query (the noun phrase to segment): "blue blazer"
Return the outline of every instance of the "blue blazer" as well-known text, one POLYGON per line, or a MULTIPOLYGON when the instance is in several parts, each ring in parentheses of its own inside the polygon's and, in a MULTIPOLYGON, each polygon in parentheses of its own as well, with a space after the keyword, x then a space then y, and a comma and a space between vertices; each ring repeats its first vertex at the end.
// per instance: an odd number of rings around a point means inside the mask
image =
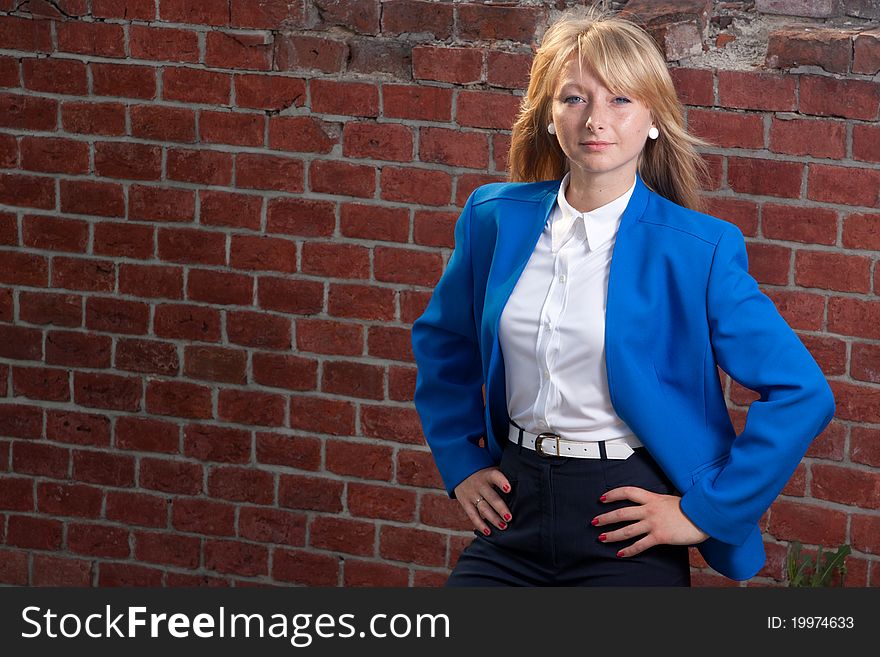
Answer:
MULTIPOLYGON (((680 509, 710 537, 696 546, 708 564, 718 572, 737 581, 751 578, 763 567, 766 557, 758 522, 790 478, 813 439, 827 427, 835 412, 834 396, 819 366, 749 273, 743 234, 735 224, 679 206, 648 188, 638 173, 634 191, 622 216, 612 255, 605 320, 605 361, 611 401, 616 413, 633 431, 681 493, 680 509), (717 365, 740 384, 761 394, 750 406, 743 431, 737 436, 726 407, 717 365)), ((450 498, 458 484, 477 470, 498 464, 508 428, 504 365, 498 337, 499 317, 547 222, 561 183, 561 179, 530 183, 499 182, 481 185, 471 193, 454 228, 455 248, 423 314, 413 323, 411 339, 417 370, 414 401, 426 438, 450 498)))

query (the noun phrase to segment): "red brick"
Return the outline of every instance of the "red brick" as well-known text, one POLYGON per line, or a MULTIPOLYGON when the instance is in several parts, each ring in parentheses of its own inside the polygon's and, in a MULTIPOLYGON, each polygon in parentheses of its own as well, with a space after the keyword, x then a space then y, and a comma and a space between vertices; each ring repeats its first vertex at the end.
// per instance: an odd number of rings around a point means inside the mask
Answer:
POLYGON ((82 324, 82 297, 78 295, 31 292, 22 291, 19 295, 19 316, 21 320, 35 324, 52 324, 79 328, 82 324))
POLYGON ((804 164, 797 162, 787 162, 768 159, 758 159, 734 157, 728 157, 728 181, 731 188, 736 192, 759 195, 766 195, 791 198, 799 198, 804 164))
MULTIPOLYGON (((217 185, 230 186, 232 179, 233 160, 231 154, 205 150, 170 148, 167 151, 166 165, 167 179, 177 181, 206 185, 217 185)), ((262 126, 240 125, 227 125, 225 134, 239 135, 235 138, 237 145, 258 147, 262 145, 262 126), (259 139, 249 138, 250 133, 261 135, 259 139)), ((199 126, 202 132, 201 140, 205 142, 218 142, 205 134, 209 131, 215 133, 222 129, 208 119, 203 119, 199 126)))
POLYGON ((156 306, 154 313, 154 333, 160 337, 207 342, 218 342, 220 338, 220 314, 218 310, 199 306, 183 304, 161 304, 156 306))
MULTIPOLYGON (((32 585, 42 587, 50 586, 79 587, 90 587, 92 583, 92 564, 90 560, 66 558, 47 554, 33 554, 33 578, 32 585)), ((1 557, 0 561, 6 558, 1 557)))
POLYGON ((274 69, 281 71, 294 71, 314 69, 326 73, 340 74, 344 71, 345 65, 351 55, 348 42, 337 39, 318 36, 298 34, 289 36, 283 34, 274 40, 274 69))
POLYGON ((853 55, 852 72, 870 75, 873 75, 880 71, 880 30, 875 29, 866 31, 856 35, 853 39, 853 55))
POLYGON ((296 326, 297 343, 296 347, 299 351, 339 355, 361 355, 363 351, 363 331, 361 325, 328 320, 314 319, 298 319, 296 326))
MULTIPOLYGON (((192 30, 163 27, 161 28, 148 25, 129 24, 129 49, 132 57, 139 59, 145 59, 195 63, 199 61, 198 33, 192 30)), ((128 14, 125 19, 131 20, 132 16, 128 14)))
POLYGON ((90 445, 94 447, 110 447, 110 418, 105 415, 54 409, 47 409, 46 414, 46 439, 78 445, 90 445))
POLYGON ((796 79, 791 76, 774 73, 766 73, 747 71, 718 70, 718 89, 719 103, 722 107, 771 111, 792 111, 796 109, 796 79))
POLYGON ((59 51, 107 57, 125 57, 124 46, 125 39, 122 25, 99 22, 65 21, 58 21, 56 27, 59 51))
POLYGON ((492 86, 526 90, 529 82, 531 66, 533 62, 533 55, 529 53, 512 53, 490 49, 487 53, 487 82, 492 86))
MULTIPOLYGON (((60 521, 29 516, 9 515, 6 543, 11 546, 42 550, 60 550, 62 543, 62 525, 60 521)), ((67 544, 72 547, 69 535, 67 544)))
POLYGON ((16 473, 44 476, 59 479, 66 479, 68 476, 70 453, 68 449, 42 443, 37 443, 14 441, 12 445, 12 452, 11 469, 16 473))
POLYGON ((350 435, 354 433, 354 407, 350 402, 328 399, 297 396, 290 399, 290 424, 291 428, 337 435, 350 435))
POLYGON ((459 39, 474 41, 483 40, 508 40, 529 44, 533 42, 538 26, 544 24, 547 18, 546 10, 542 7, 523 6, 515 4, 506 6, 473 4, 461 4, 458 8, 458 28, 455 33, 459 39))
POLYGON ((371 522, 358 521, 346 518, 318 516, 312 519, 309 533, 311 546, 350 554, 365 555, 373 555, 375 548, 375 525, 371 522))
POLYGON ((452 178, 448 172, 436 170, 407 168, 384 166, 381 173, 381 196, 384 200, 437 206, 450 204, 452 185, 452 178))
POLYGON ((213 467, 208 474, 208 494, 212 497, 234 501, 244 501, 259 504, 271 504, 274 500, 274 476, 271 472, 258 470, 252 467, 221 467, 213 467))
POLYGON ((383 102, 383 116, 387 118, 394 118, 429 121, 448 122, 452 119, 452 89, 433 86, 382 84, 383 102))
MULTIPOLYGON (((108 519, 130 524, 147 526, 162 527, 167 524, 167 511, 168 499, 139 493, 118 491, 108 491, 107 496, 106 515, 108 519)), ((100 499, 97 504, 100 508, 100 499)))
POLYGON ((122 192, 122 186, 116 183, 111 183, 88 180, 60 180, 61 198, 61 211, 82 214, 92 214, 104 217, 122 217, 125 213, 125 203, 122 192))
POLYGON ((225 265, 225 238, 222 234, 209 232, 197 229, 176 229, 168 228, 159 230, 158 237, 158 257, 164 261, 194 264, 225 265))
POLYGON ((711 110, 691 109, 688 113, 688 127, 693 134, 709 141, 719 147, 729 148, 760 149, 764 147, 763 126, 762 117, 756 114, 749 114, 711 110))
POLYGON ((329 314, 333 316, 380 321, 391 321, 394 317, 394 292, 390 289, 364 285, 348 285, 331 283, 329 295, 329 314))
POLYGON ((419 451, 404 449, 399 449, 397 456, 397 480, 400 484, 425 488, 443 488, 442 480, 437 469, 435 461, 431 453, 427 451, 419 451))
POLYGON ((301 281, 261 276, 257 283, 257 304, 260 308, 298 315, 313 315, 320 312, 324 306, 324 284, 319 281, 301 281))
POLYGON ((434 39, 445 41, 451 37, 454 23, 453 8, 451 4, 417 0, 395 0, 391 2, 383 2, 381 16, 383 34, 390 35, 398 35, 406 33, 419 33, 426 32, 432 34, 434 39))
POLYGON ((846 156, 846 123, 841 121, 802 119, 791 119, 774 115, 771 121, 770 140, 770 151, 792 155, 806 155, 819 158, 841 159, 846 156))
POLYGON ((164 571, 135 564, 110 562, 100 562, 97 587, 158 587, 162 586, 164 571))
POLYGON ((847 518, 846 513, 821 506, 779 499, 772 504, 769 529, 773 536, 780 540, 796 540, 806 543, 829 546, 839 544, 845 539, 847 518))
POLYGON ((234 527, 235 505, 200 499, 175 498, 172 504, 172 525, 176 530, 211 535, 234 536, 234 527))
POLYGON ((864 427, 853 427, 850 442, 850 459, 856 463, 860 463, 876 467, 880 467, 880 430, 864 427))
POLYGON ((321 79, 316 79, 309 80, 313 113, 349 116, 362 116, 375 117, 379 115, 378 104, 379 93, 376 85, 367 83, 321 79))
MULTIPOLYGON (((5 510, 22 511, 28 512, 34 510, 35 506, 34 499, 34 482, 31 478, 0 475, 0 508, 5 510)), ((3 446, 4 451, 7 448, 3 446)))
POLYGON ((134 486, 135 472, 135 460, 132 456, 96 451, 75 450, 72 454, 73 470, 73 478, 86 482, 118 487, 134 486))
POLYGON ((857 124, 853 126, 853 134, 852 138, 853 148, 853 159, 871 162, 880 162, 880 126, 857 124))
POLYGON ((837 212, 831 209, 777 204, 767 202, 762 207, 762 231, 764 236, 771 239, 802 242, 812 244, 835 245, 837 237, 837 212))
POLYGON ((4 436, 32 439, 38 439, 42 437, 43 412, 38 406, 29 406, 21 404, 12 403, 0 405, 0 424, 4 436))
POLYGON ((441 128, 421 127, 419 142, 419 161, 424 162, 430 162, 452 166, 485 169, 488 165, 488 142, 486 134, 441 128))
POLYGON ((247 576, 267 575, 268 571, 268 551, 265 547, 237 541, 208 539, 205 543, 204 554, 206 568, 210 570, 247 576))
POLYGON ((390 565, 379 562, 373 562, 354 559, 345 559, 344 587, 407 587, 409 579, 409 569, 390 565))
POLYGON ((261 392, 229 389, 220 391, 218 402, 218 418, 225 421, 243 424, 265 426, 281 426, 284 422, 284 416, 286 401, 284 396, 261 392))
POLYGON ((880 339, 880 301, 865 301, 856 298, 830 297, 828 304, 828 330, 835 333, 873 339, 880 339))
POLYGON ((369 328, 368 339, 368 353, 372 356, 385 359, 413 362, 411 331, 407 329, 390 326, 374 326, 369 328))
POLYGON ((368 165, 361 165, 345 162, 314 160, 310 167, 310 183, 312 191, 331 194, 372 198, 375 193, 375 167, 368 165))
POLYGON ((819 498, 860 507, 866 509, 873 509, 880 508, 880 474, 859 469, 839 466, 814 463, 812 467, 812 479, 811 488, 813 496, 819 498))
POLYGON ((263 201, 258 197, 251 195, 226 192, 214 190, 199 190, 200 210, 200 221, 202 225, 246 228, 259 231, 260 225, 260 214, 263 201))
POLYGON ((840 291, 861 292, 865 293, 870 291, 871 284, 870 277, 871 259, 867 257, 850 255, 840 253, 816 251, 797 251, 795 262, 795 283, 804 287, 813 287, 840 291))
POLYGON ((786 69, 802 66, 818 66, 831 73, 848 74, 852 57, 852 38, 857 32, 853 30, 846 30, 836 27, 823 28, 815 25, 807 30, 794 28, 773 30, 770 34, 765 63, 768 67, 786 69))
POLYGON ((68 372, 66 370, 50 368, 13 368, 13 395, 50 401, 70 401, 68 372))
POLYGON ((0 325, 0 358, 28 360, 39 360, 41 353, 41 331, 29 327, 0 325))
POLYGON ((231 74, 182 67, 178 68, 169 67, 163 70, 163 99, 188 103, 197 103, 213 105, 229 105, 231 92, 231 74))
POLYGON ((175 454, 179 452, 179 429, 177 425, 154 418, 122 416, 116 419, 115 430, 115 446, 120 449, 130 449, 139 451, 160 452, 175 454))
POLYGON ((71 484, 51 482, 37 482, 37 498, 38 508, 41 513, 57 516, 69 516, 96 519, 100 517, 102 510, 103 492, 98 487, 81 484, 71 484))
POLYGON ((858 551, 873 554, 880 554, 880 517, 860 514, 853 514, 851 531, 853 548, 858 551))
POLYGON ((390 525, 383 525, 380 530, 380 544, 379 548, 380 556, 387 559, 430 566, 445 566, 446 544, 444 534, 406 527, 401 527, 390 525))
POLYGON ((281 474, 279 478, 278 491, 278 505, 286 508, 307 509, 331 512, 338 512, 342 510, 342 501, 343 483, 339 481, 317 477, 309 477, 281 474))
POLYGON ((86 328, 102 332, 136 334, 141 335, 147 333, 149 326, 149 318, 150 308, 148 304, 137 301, 131 301, 117 298, 92 296, 86 299, 86 313, 85 318, 86 328))
MULTIPOLYGON (((113 256, 121 256, 139 259, 152 258, 154 229, 150 226, 144 226, 109 222, 95 225, 93 251, 96 255, 113 256)), ((146 286, 142 290, 150 290, 147 294, 139 292, 137 296, 150 296, 155 293, 162 296, 181 298, 181 294, 172 288, 166 290, 167 282, 171 277, 172 268, 152 267, 122 264, 119 269, 120 273, 119 288, 122 293, 132 293, 132 286, 147 278, 146 274, 150 273, 156 276, 155 285, 152 289, 146 286), (165 282, 158 275, 163 272, 168 277, 165 282), (138 272, 142 273, 140 277, 136 276, 138 272)), ((177 283, 176 289, 180 290, 181 284, 177 283)), ((177 280, 183 280, 180 275, 177 280)))
POLYGON ((212 395, 209 387, 178 381, 171 381, 155 380, 148 376, 145 399, 145 406, 147 411, 152 414, 165 415, 180 417, 206 419, 212 417, 212 395))
MULTIPOLYGON (((237 106, 251 109, 272 110, 280 110, 289 107, 300 107, 304 105, 306 94, 306 80, 289 77, 285 75, 249 74, 237 74, 234 79, 237 106)), ((303 37, 298 34, 294 41, 303 37)))
POLYGON ((292 582, 309 586, 338 586, 340 558, 336 556, 314 553, 298 550, 285 550, 279 549, 273 555, 272 578, 276 580, 292 582))
POLYGON ((246 369, 247 353, 242 350, 205 346, 186 346, 185 351, 185 357, 184 374, 191 378, 240 384, 245 384, 247 380, 246 369))
POLYGON ((838 166, 811 164, 808 177, 807 197, 814 200, 851 205, 859 205, 872 207, 880 205, 880 171, 868 168, 853 168, 838 166))
POLYGON ((256 459, 258 463, 284 465, 304 470, 318 471, 321 466, 321 443, 318 439, 299 436, 290 436, 265 432, 256 432, 256 459))
POLYGON ((461 91, 457 97, 456 118, 457 122, 463 126, 509 130, 513 124, 518 113, 521 98, 512 94, 473 90, 475 91, 461 91))
POLYGON ((271 543, 286 546, 301 546, 305 544, 306 526, 307 518, 304 514, 269 508, 242 506, 239 513, 239 536, 245 539, 265 543, 271 543))
POLYGON ((51 331, 47 333, 45 363, 50 364, 74 367, 110 367, 111 337, 101 335, 91 335, 75 332, 51 331))
MULTIPOLYGON (((64 102, 61 108, 61 123, 65 130, 70 133, 118 136, 126 134, 125 105, 115 102, 92 103, 71 101, 64 102)), ((70 207, 75 204, 85 204, 94 205, 101 195, 109 196, 114 204, 103 208, 95 213, 104 216, 120 216, 122 207, 121 189, 118 185, 86 180, 61 180, 62 202, 62 210, 70 212, 70 207), (89 193, 87 197, 79 199, 74 198, 76 189, 89 193)))
POLYGON ((707 69, 673 68, 670 72, 677 96, 683 104, 690 105, 712 106, 714 102, 713 79, 712 71, 707 69))
POLYGON ((880 106, 880 84, 864 80, 840 79, 824 76, 805 75, 800 78, 800 101, 798 111, 803 114, 821 115, 866 120, 876 120, 880 106))
POLYGON ((362 434, 365 436, 412 444, 423 444, 421 425, 415 409, 404 409, 397 407, 388 407, 373 405, 368 406, 364 405, 361 410, 361 420, 362 434))
MULTIPOLYGON (((467 84, 481 81, 483 56, 482 49, 467 47, 440 47, 428 45, 415 45, 412 50, 413 78, 460 84, 467 84)), ((386 7, 404 4, 400 2, 386 3, 386 7)), ((423 5, 430 5, 437 8, 436 3, 417 3, 423 5)), ((417 31, 423 31, 420 27, 417 31)))
MULTIPOLYGON (((317 117, 307 116, 276 116, 270 118, 269 127, 269 148, 293 152, 314 153, 330 153, 339 141, 342 131, 338 124, 324 121, 317 117)), ((389 137, 393 134, 408 133, 408 127, 383 124, 389 132, 389 137)), ((395 158, 379 158, 383 159, 397 159, 395 158)))
POLYGON ((347 500, 349 509, 352 515, 364 517, 391 520, 403 522, 411 522, 415 519, 416 492, 395 487, 356 483, 352 482, 348 486, 347 500))
POLYGON ((76 523, 70 522, 67 528, 67 544, 70 552, 99 557, 110 557, 123 558, 129 556, 130 550, 128 541, 129 533, 127 529, 114 526, 95 524, 76 523))
POLYGON ((140 372, 145 372, 173 376, 179 373, 180 367, 177 354, 176 345, 164 342, 132 339, 121 339, 117 341, 116 364, 117 369, 140 372))
POLYGON ((787 284, 791 249, 786 247, 756 242, 747 242, 748 268, 749 272, 760 284, 772 284, 783 285, 787 284))
POLYGON ((329 237, 333 235, 335 227, 335 204, 329 202, 310 199, 280 198, 269 200, 267 210, 267 232, 316 237, 329 237))
POLYGON ((135 543, 134 556, 140 561, 164 564, 187 568, 194 568, 199 567, 201 538, 170 533, 134 531, 135 543))
POLYGON ((389 446, 362 443, 331 439, 326 442, 326 469, 331 472, 367 479, 390 481, 392 476, 391 464, 393 451, 389 446))
POLYGON ((141 488, 157 490, 165 492, 195 495, 202 492, 202 466, 196 463, 166 459, 144 457, 140 460, 138 483, 141 488))
POLYGON ((877 423, 880 418, 880 396, 877 395, 876 388, 863 385, 852 384, 842 381, 829 381, 835 396, 836 404, 836 417, 842 420, 849 420, 860 422, 877 423))

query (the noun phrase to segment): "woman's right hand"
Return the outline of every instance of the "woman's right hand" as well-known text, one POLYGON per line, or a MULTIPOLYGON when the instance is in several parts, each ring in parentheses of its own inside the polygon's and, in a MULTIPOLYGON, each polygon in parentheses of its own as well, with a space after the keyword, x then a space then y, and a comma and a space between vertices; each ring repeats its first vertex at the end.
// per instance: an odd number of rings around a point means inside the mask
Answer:
POLYGON ((460 503, 477 530, 485 535, 489 535, 490 531, 486 521, 503 530, 512 519, 510 511, 496 490, 495 486, 507 493, 511 490, 510 482, 497 466, 491 466, 477 471, 461 482, 454 490, 456 498, 460 503), (475 505, 481 496, 484 500, 475 505))

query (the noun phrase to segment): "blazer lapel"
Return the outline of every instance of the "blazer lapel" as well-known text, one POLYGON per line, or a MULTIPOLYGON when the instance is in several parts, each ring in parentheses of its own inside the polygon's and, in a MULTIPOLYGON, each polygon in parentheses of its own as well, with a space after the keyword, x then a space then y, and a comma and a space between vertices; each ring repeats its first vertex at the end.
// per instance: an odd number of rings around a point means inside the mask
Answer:
MULTIPOLYGON (((533 214, 512 214, 497 219, 497 235, 492 266, 489 272, 481 326, 481 344, 491 345, 486 378, 486 399, 491 417, 495 423, 495 434, 498 441, 506 439, 507 412, 504 367, 498 334, 500 316, 537 243, 555 204, 562 178, 549 182, 540 199, 537 211, 533 214)), ((635 189, 622 216, 613 251, 608 287, 605 325, 606 367, 610 388, 612 384, 613 361, 618 355, 617 344, 618 326, 626 326, 626 305, 622 301, 631 296, 626 289, 619 289, 618 281, 628 284, 632 279, 617 273, 632 269, 637 254, 631 253, 626 238, 629 230, 643 213, 648 199, 648 190, 637 172, 635 189)))

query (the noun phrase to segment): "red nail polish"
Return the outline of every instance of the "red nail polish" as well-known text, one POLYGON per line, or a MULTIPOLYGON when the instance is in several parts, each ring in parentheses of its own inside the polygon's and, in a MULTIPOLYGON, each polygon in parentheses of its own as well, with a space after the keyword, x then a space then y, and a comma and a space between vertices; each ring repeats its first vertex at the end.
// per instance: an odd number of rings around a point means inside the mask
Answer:
MULTIPOLYGON (((606 539, 606 534, 603 533, 598 537, 600 541, 605 541, 606 539)), ((619 554, 618 555, 619 557, 619 554)))
POLYGON ((622 550, 617 553, 618 558, 623 556, 623 552, 622 550))
POLYGON ((605 501, 606 499, 606 495, 603 495, 600 497, 600 501, 605 501))
POLYGON ((598 519, 594 519, 591 521, 592 525, 598 525, 598 519))
POLYGON ((510 489, 509 486, 505 485, 503 487, 504 492, 509 492, 510 489))
POLYGON ((490 534, 490 530, 487 528, 483 530, 483 531, 485 535, 489 535, 490 534))
POLYGON ((509 514, 505 514, 504 517, 505 520, 509 521, 511 519, 511 515, 509 514))
POLYGON ((506 529, 506 523, 502 522, 499 525, 501 529, 506 529))

